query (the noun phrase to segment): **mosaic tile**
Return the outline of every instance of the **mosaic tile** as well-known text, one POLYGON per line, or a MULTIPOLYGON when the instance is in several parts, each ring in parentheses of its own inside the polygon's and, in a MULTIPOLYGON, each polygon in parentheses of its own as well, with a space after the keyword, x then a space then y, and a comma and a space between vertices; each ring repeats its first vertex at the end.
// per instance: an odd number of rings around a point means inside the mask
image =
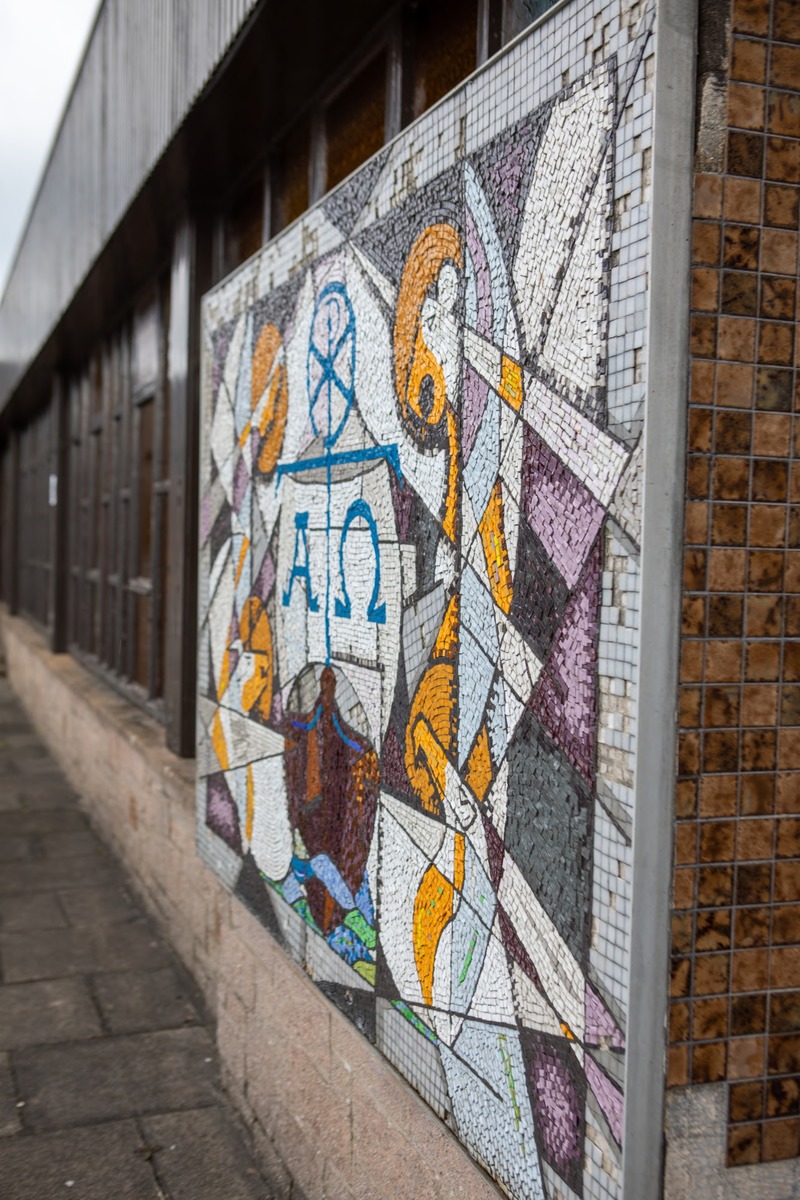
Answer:
POLYGON ((634 775, 641 482, 639 439, 644 360, 652 8, 596 3, 563 7, 435 108, 205 299, 204 306, 198 844, 202 856, 343 1013, 387 1056, 508 1194, 540 1200, 620 1197, 634 775))

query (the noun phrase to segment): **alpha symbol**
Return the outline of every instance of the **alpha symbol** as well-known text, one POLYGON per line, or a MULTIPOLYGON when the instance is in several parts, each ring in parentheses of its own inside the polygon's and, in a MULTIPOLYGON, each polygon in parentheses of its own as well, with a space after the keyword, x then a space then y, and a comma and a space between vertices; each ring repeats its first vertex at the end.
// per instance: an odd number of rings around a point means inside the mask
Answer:
POLYGON ((308 528, 309 512, 296 512, 294 520, 296 532, 293 564, 287 586, 283 593, 282 601, 284 606, 289 606, 295 579, 304 580, 309 612, 317 613, 319 609, 319 598, 314 596, 311 581, 309 559, 308 528))

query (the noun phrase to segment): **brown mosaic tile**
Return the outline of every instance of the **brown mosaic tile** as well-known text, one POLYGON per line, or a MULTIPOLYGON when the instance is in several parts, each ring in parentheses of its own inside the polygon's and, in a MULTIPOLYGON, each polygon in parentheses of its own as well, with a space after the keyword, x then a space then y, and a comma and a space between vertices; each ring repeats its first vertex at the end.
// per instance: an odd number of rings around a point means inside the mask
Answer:
POLYGON ((800 862, 780 862, 775 865, 775 886, 774 890, 775 900, 781 903, 800 902, 800 862))
MULTIPOLYGON (((729 361, 752 362, 755 357, 757 327, 755 321, 743 318, 729 317, 721 317, 715 322, 716 336, 715 344, 719 356, 729 361)), ((708 322, 713 322, 715 318, 705 318, 708 322)))
MULTIPOLYGON (((774 11, 774 22, 773 35, 777 39, 796 42, 800 42, 800 11, 795 0, 777 0, 774 11)), ((794 87, 798 87, 798 81, 795 77, 794 87)))
POLYGON ((756 371, 756 407, 760 410, 790 412, 792 407, 793 381, 793 371, 761 367, 756 371))
POLYGON ((777 547, 785 544, 787 529, 787 513, 783 506, 753 505, 750 510, 750 523, 749 536, 751 545, 763 547, 777 547))
POLYGON ((769 32, 770 24, 770 6, 767 0, 734 0, 732 7, 732 27, 736 32, 760 35, 766 36, 769 32))
MULTIPOLYGON (((789 92, 770 91, 768 101, 767 128, 770 133, 794 137, 800 137, 800 94, 789 92)), ((737 171, 736 174, 757 174, 757 171, 737 171)), ((728 137, 741 136, 748 136, 732 134, 728 137)))
POLYGON ((744 589, 746 566, 746 557, 744 551, 737 549, 711 549, 708 556, 708 586, 710 591, 721 592, 740 591, 744 589))
POLYGON ((787 593, 796 593, 800 592, 800 554, 796 551, 789 551, 786 553, 785 574, 784 579, 785 589, 787 593))
POLYGON ((765 1162, 795 1157, 800 1151, 800 1120, 794 1120, 767 1121, 763 1127, 763 1150, 762 1157, 765 1162))
POLYGON ((700 827, 700 839, 699 854, 701 862, 727 862, 732 860, 733 856, 736 832, 735 822, 721 821, 703 823, 700 827))
POLYGON ((727 1066, 727 1044, 724 1040, 717 1042, 695 1044, 692 1059, 692 1082, 700 1084, 717 1082, 726 1078, 727 1066))
POLYGON ((758 308, 758 281, 756 276, 747 272, 725 272, 722 277, 721 298, 717 295, 716 277, 713 297, 707 293, 702 296, 706 303, 695 303, 693 292, 693 306, 714 311, 719 303, 719 311, 727 314, 756 316, 758 308))
POLYGON ((783 728, 780 734, 780 753, 778 757, 778 765, 780 770, 796 770, 800 764, 800 730, 793 728, 783 728))
POLYGON ((791 183, 800 183, 800 142, 793 139, 774 137, 768 137, 766 147, 765 178, 771 180, 778 180, 791 183))
POLYGON ((733 1126, 729 1129, 727 1162, 729 1166, 739 1166, 747 1164, 760 1162, 762 1158, 761 1133, 762 1128, 761 1124, 749 1124, 745 1125, 733 1126))
POLYGON ((686 545, 699 544, 705 544, 708 539, 709 506, 704 502, 688 503, 685 512, 684 532, 686 545))
POLYGON ((670 1047, 668 1053, 667 1076, 667 1086, 672 1087, 686 1085, 689 1081, 689 1072, 688 1068, 689 1052, 687 1045, 670 1047))
POLYGON ((747 643, 745 679, 749 681, 766 681, 777 680, 780 672, 781 654, 781 648, 779 643, 769 642, 751 641, 747 643))
POLYGON ((729 1080, 728 1162, 731 1166, 792 1157, 800 1152, 800 380, 798 376, 798 225, 800 221, 800 4, 782 0, 730 0, 731 28, 724 174, 696 174, 694 196, 691 351, 692 363, 688 420, 679 750, 676 807, 672 997, 668 1078, 671 1085, 729 1080))
POLYGON ((738 866, 736 874, 735 901, 737 905, 767 905, 771 902, 772 870, 769 864, 743 864, 738 866))
POLYGON ((706 577, 706 551, 695 549, 686 551, 684 555, 684 588, 688 591, 696 591, 705 589, 706 577))
MULTIPOLYGON (((800 819, 785 818, 778 821, 776 852, 778 858, 800 858, 800 819)), ((798 940, 800 940, 800 928, 798 928, 798 940)))
POLYGON ((726 222, 756 225, 760 223, 761 216, 763 184, 758 180, 741 177, 729 177, 725 184, 723 215, 726 222))
POLYGON ((741 719, 743 724, 750 726, 771 726, 775 724, 778 698, 778 691, 776 687, 764 686, 752 684, 745 687, 742 692, 741 707, 741 719))
MULTIPOLYGON (((732 867, 704 867, 697 873, 697 894, 696 899, 698 907, 709 906, 715 908, 730 904, 733 896, 734 871, 732 867)), ((693 889, 691 897, 692 905, 695 898, 693 889)), ((692 872, 693 878, 696 872, 692 872)))
POLYGON ((728 1044, 728 1078, 732 1080, 741 1080, 763 1077, 767 1039, 763 1034, 741 1038, 732 1038, 728 1044))
POLYGON ((770 1027, 773 1033, 796 1032, 800 1027, 800 991, 793 991, 774 994, 770 997, 770 1011, 769 1015, 770 1027))
POLYGON ((785 502, 788 497, 789 473, 787 463, 756 459, 752 465, 751 499, 755 501, 776 502, 785 502))
POLYGON ((690 952, 693 946, 694 928, 694 920, 692 914, 684 913, 674 913, 672 917, 671 928, 673 952, 677 954, 690 952))
MULTIPOLYGON (((754 177, 760 177, 762 173, 764 153, 764 137, 759 133, 748 133, 732 130, 728 135, 728 147, 727 151, 728 169, 732 174, 754 177)), ((772 106, 770 106, 770 132, 782 133, 787 132, 781 121, 773 119, 772 106)))
POLYGON ((711 358, 716 357, 717 345, 717 317, 694 315, 691 319, 691 333, 690 337, 692 352, 695 356, 711 358))
POLYGON ((702 766, 703 772, 729 772, 737 769, 739 758, 739 735, 737 730, 716 730, 706 733, 703 742, 702 766))
POLYGON ((759 315, 764 318, 773 318, 781 320, 792 321, 794 317, 796 302, 796 282, 783 277, 775 276, 766 276, 761 282, 759 315))
MULTIPOLYGON (((795 332, 792 324, 761 322, 758 332, 758 362, 776 365, 791 366, 793 361, 795 332)), ((722 339, 722 327, 718 336, 722 339)))
POLYGON ((771 951, 771 956, 769 972, 769 985, 771 989, 800 988, 800 946, 792 945, 787 947, 774 946, 771 951))
POLYGON ((764 1090, 762 1081, 735 1084, 730 1088, 729 1097, 729 1112, 731 1121, 737 1122, 761 1120, 764 1115, 765 1105, 764 1090))
MULTIPOLYGON (((708 606, 708 636, 725 638, 740 636, 743 630, 744 612, 744 601, 742 597, 737 595, 718 595, 709 597, 708 606)), ((800 610, 797 617, 800 624, 800 610)))
POLYGON ((711 409, 696 408, 689 414, 688 448, 689 452, 705 452, 710 450, 712 445, 712 421, 713 413, 711 409))
POLYGON ((692 365, 690 386, 691 404, 696 405, 704 405, 713 403, 714 399, 716 368, 716 363, 695 360, 692 365))
MULTIPOLYGON (((761 242, 761 231, 757 226, 738 224, 725 224, 722 243, 722 260, 724 266, 731 269, 748 270, 755 271, 758 267, 761 242)), ((699 226, 696 222, 695 229, 701 228, 701 244, 709 243, 709 253, 713 245, 711 232, 704 231, 714 229, 719 231, 719 226, 699 226)), ((718 258, 706 261, 718 262, 718 258)))
MULTIPOLYGON (((736 910, 734 920, 735 935, 734 940, 735 947, 742 948, 765 947, 769 945, 770 935, 771 909, 765 907, 758 908, 745 908, 736 910)), ((758 893, 752 888, 747 889, 743 887, 737 894, 737 898, 742 895, 747 898, 758 893)), ((763 878, 763 871, 758 873, 749 872, 746 879, 763 878)))
POLYGON ((748 365, 719 363, 716 368, 716 395, 715 399, 718 406, 737 407, 749 407, 752 403, 754 383, 754 369, 748 365))
POLYGON ((747 555, 748 565, 747 574, 748 590, 763 592, 769 591, 776 592, 781 590, 783 584, 784 558, 782 552, 770 550, 753 550, 747 555))
POLYGON ((785 88, 797 90, 800 85, 800 46, 775 44, 771 49, 770 62, 769 81, 772 86, 778 88, 785 88))
POLYGON ((693 238, 692 257, 694 264, 702 266, 715 266, 719 264, 721 251, 721 226, 715 223, 695 221, 693 228, 693 238))
POLYGON ((752 435, 753 416, 750 412, 724 411, 717 413, 714 431, 714 449, 717 454, 739 455, 749 453, 752 435))
POLYGON ((761 270, 768 273, 797 276, 798 237, 796 233, 782 229, 762 229, 760 236, 760 260, 761 270))
POLYGON ((679 865, 694 864, 697 860, 697 827, 693 821, 684 825, 678 825, 676 830, 675 847, 675 863, 679 865))
MULTIPOLYGON (((763 131, 765 122, 765 89, 747 84, 730 82, 727 90, 729 127, 763 131)), ((746 174, 755 174, 755 171, 747 171, 746 174)))
MULTIPOLYGON (((725 1039, 728 1035, 728 1005, 726 997, 696 1001, 691 1007, 693 1036, 696 1041, 725 1039)), ((689 1008, 687 1004, 687 1013, 689 1008)))
POLYGON ((800 1114, 800 1079, 788 1077, 768 1080, 766 1091, 766 1116, 773 1117, 800 1114))
POLYGON ((800 680, 800 642, 785 642, 783 646, 783 676, 786 681, 796 681, 800 680))
POLYGON ((774 769, 776 763, 777 739, 775 732, 770 730, 745 730, 741 736, 741 753, 739 766, 741 770, 747 772, 774 769))
POLYGON ((775 800, 775 776, 769 772, 764 774, 748 775, 742 779, 741 790, 741 812, 743 816, 763 815, 773 812, 775 800))
POLYGON ((769 953, 767 948, 735 951, 732 957, 731 992, 750 992, 766 989, 770 978, 769 965, 769 953))
POLYGON ((772 859, 774 850, 774 822, 770 820, 750 820, 739 822, 737 828, 737 841, 736 856, 738 862, 772 859))
POLYGON ((698 173, 695 177, 694 184, 693 213, 695 217, 704 218, 719 219, 722 214, 723 192, 723 177, 719 175, 698 173))
MULTIPOLYGON (((791 445, 792 421, 788 414, 760 412, 754 415, 752 449, 754 455, 784 458, 789 454, 791 445)), ((789 328, 785 326, 775 326, 782 329, 789 328)))
POLYGON ((796 943, 798 938, 798 929, 800 929, 800 907, 791 905, 787 906, 779 906, 773 909, 772 917, 773 921, 772 930, 773 945, 790 944, 796 943))
POLYGON ((773 183, 766 186, 764 196, 764 224, 774 227, 785 227, 791 229, 796 228, 798 221, 798 202, 800 195, 797 187, 790 185, 773 183))
MULTIPOLYGON (((766 997, 762 992, 755 994, 741 994, 732 997, 730 1009, 730 1031, 733 1036, 742 1036, 763 1033, 766 1029, 767 1014, 766 997)), ((758 1084, 759 1091, 763 1090, 763 1085, 760 1080, 758 1084)), ((749 1119, 745 1116, 735 1119, 749 1119)))
POLYGON ((778 1075, 795 1074, 800 1072, 800 1032, 791 1034, 770 1036, 769 1043, 767 1070, 769 1075, 778 1075))
POLYGON ((800 774, 782 774, 777 778, 776 797, 776 812, 781 813, 800 813, 800 774))
POLYGON ((734 37, 732 45, 731 68, 731 79, 751 83, 766 83, 766 57, 767 47, 765 42, 743 37, 734 37))
POLYGON ((731 948, 731 932, 732 910, 728 908, 715 908, 697 912, 695 928, 695 950, 707 952, 731 948))

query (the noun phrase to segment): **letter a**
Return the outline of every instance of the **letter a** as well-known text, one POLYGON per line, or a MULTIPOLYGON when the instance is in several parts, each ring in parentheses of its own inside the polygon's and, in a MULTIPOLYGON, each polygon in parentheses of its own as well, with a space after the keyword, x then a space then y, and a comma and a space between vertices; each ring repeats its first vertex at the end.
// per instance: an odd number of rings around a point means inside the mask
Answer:
POLYGON ((297 512, 295 516, 296 534, 293 565, 288 583, 282 598, 283 606, 289 606, 295 579, 304 579, 309 611, 315 614, 319 609, 319 599, 313 595, 309 565, 308 528, 309 512, 297 512))

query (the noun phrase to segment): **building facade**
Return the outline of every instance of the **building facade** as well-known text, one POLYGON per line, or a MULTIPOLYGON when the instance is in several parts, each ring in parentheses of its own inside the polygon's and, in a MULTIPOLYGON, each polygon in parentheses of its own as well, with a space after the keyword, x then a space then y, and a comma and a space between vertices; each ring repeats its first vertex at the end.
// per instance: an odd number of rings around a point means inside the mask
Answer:
POLYGON ((800 1186, 800 842, 794 479, 800 147, 800 6, 787 0, 491 0, 283 7, 269 3, 124 5, 103 3, 0 306, 3 638, 10 680, 215 1010, 225 1081, 279 1195, 332 1197, 505 1195, 534 1200, 678 1200, 695 1192, 788 1200, 800 1186))

